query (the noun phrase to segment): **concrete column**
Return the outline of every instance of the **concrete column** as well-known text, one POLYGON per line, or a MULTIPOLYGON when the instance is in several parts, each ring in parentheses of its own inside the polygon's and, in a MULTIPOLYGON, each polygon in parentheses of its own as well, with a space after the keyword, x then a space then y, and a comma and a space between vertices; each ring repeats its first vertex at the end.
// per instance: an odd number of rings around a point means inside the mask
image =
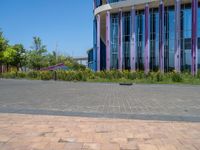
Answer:
POLYGON ((135 32, 136 28, 136 22, 135 13, 135 9, 136 8, 132 7, 131 14, 131 38, 130 45, 131 43, 130 50, 130 61, 131 71, 135 71, 136 70, 135 59, 136 55, 135 57, 136 53, 136 30, 135 32))
POLYGON ((118 66, 119 64, 118 68, 121 72, 122 70, 122 62, 123 52, 122 54, 123 47, 122 42, 123 44, 123 39, 122 34, 123 36, 123 30, 121 29, 123 29, 122 25, 123 27, 122 18, 122 11, 120 8, 119 13, 119 39, 118 37, 119 41, 119 49, 118 58, 119 56, 118 61, 118 66))
POLYGON ((100 71, 100 16, 98 13, 97 18, 97 71, 100 71))
POLYGON ((110 68, 110 13, 111 12, 107 11, 106 18, 106 70, 108 70, 109 72, 110 68))
POLYGON ((197 28, 198 12, 197 13, 198 9, 198 0, 192 0, 192 53, 191 51, 192 57, 192 68, 191 66, 192 75, 196 75, 198 71, 198 56, 197 52, 198 54, 197 38, 197 34, 198 30, 197 28))
POLYGON ((181 55, 180 40, 180 16, 181 15, 180 12, 181 14, 180 7, 181 9, 180 2, 181 4, 180 0, 176 0, 175 3, 175 70, 178 72, 182 71, 181 70, 181 55))
POLYGON ((160 1, 159 10, 159 67, 161 72, 164 73, 164 7, 163 0, 160 1))
POLYGON ((144 67, 145 65, 144 69, 145 67, 145 71, 146 75, 149 71, 150 61, 150 56, 149 58, 150 53, 149 40, 149 6, 150 5, 146 4, 145 9, 145 57, 144 62, 145 60, 144 64, 145 63, 144 67))

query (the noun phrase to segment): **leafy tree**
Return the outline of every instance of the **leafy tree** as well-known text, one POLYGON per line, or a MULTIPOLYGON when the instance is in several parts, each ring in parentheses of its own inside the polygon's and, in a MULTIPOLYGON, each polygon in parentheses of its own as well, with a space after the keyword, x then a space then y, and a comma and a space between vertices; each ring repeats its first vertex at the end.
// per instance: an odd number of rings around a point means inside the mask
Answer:
POLYGON ((26 51, 23 45, 21 44, 17 44, 13 46, 13 48, 16 52, 16 56, 15 54, 14 60, 12 64, 14 66, 17 68, 18 71, 20 67, 22 70, 22 67, 26 65, 26 51))
POLYGON ((64 64, 65 62, 65 65, 74 70, 84 70, 87 68, 85 66, 80 64, 71 57, 65 57, 64 64))
POLYGON ((3 61, 5 65, 6 63, 7 67, 7 72, 9 69, 9 65, 13 64, 17 53, 15 49, 13 47, 9 46, 8 45, 5 51, 3 51, 3 61))
POLYGON ((43 67, 49 66, 48 65, 48 58, 47 60, 45 53, 46 55, 47 50, 45 45, 43 45, 41 39, 38 37, 34 37, 33 40, 33 46, 31 48, 33 49, 29 52, 28 57, 29 63, 29 67, 32 69, 39 70, 43 67))
POLYGON ((0 66, 3 62, 3 53, 6 49, 8 45, 8 41, 4 38, 3 34, 4 33, 0 31, 0 66))
POLYGON ((48 54, 47 57, 49 65, 52 66, 57 64, 57 55, 55 51, 53 51, 53 52, 48 54))

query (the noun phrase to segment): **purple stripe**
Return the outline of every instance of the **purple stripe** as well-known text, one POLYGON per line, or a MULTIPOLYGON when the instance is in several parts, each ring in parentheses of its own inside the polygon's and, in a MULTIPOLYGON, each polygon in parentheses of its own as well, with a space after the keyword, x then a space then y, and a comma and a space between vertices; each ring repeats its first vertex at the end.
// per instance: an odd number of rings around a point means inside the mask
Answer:
POLYGON ((121 70, 122 70, 122 11, 120 8, 119 17, 119 56, 118 61, 119 65, 118 69, 121 70))
POLYGON ((159 8, 159 64, 160 70, 163 74, 164 70, 164 43, 163 38, 164 40, 163 36, 164 38, 164 5, 162 0, 161 1, 159 8))
POLYGON ((110 13, 111 12, 107 11, 106 18, 106 70, 110 70, 110 13))
POLYGON ((100 71, 100 15, 97 15, 97 71, 100 71))
POLYGON ((198 65, 197 48, 198 50, 197 45, 197 19, 198 19, 197 17, 198 13, 197 15, 198 5, 198 0, 192 0, 192 54, 191 52, 192 56, 192 65, 191 69, 192 71, 192 75, 196 75, 198 71, 198 67, 197 63, 198 65))
POLYGON ((149 62, 150 64, 149 59, 149 52, 150 54, 149 49, 149 6, 150 5, 146 4, 145 9, 145 73, 147 74, 149 71, 149 62))
POLYGON ((176 0, 175 7, 175 70, 178 72, 180 72, 180 0, 176 0))

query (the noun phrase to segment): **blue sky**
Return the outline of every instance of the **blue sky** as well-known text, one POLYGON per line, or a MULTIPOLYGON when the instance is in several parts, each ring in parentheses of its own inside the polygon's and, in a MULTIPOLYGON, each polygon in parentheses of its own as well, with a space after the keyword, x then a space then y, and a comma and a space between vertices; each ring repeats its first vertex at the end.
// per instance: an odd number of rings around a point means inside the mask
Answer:
POLYGON ((10 44, 22 43, 28 50, 32 44, 32 40, 33 36, 39 36, 47 47, 50 52, 56 49, 56 44, 57 42, 59 53, 76 57, 74 56, 86 56, 86 50, 92 47, 93 31, 93 19, 92 10, 93 5, 92 0, 0 0, 0 27, 4 33, 5 37, 9 40, 10 44))

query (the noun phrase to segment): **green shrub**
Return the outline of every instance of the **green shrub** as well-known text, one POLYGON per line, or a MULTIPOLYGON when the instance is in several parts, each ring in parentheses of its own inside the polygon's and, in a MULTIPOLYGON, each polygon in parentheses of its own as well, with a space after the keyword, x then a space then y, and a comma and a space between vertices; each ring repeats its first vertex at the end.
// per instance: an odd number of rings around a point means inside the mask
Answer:
POLYGON ((197 78, 200 79, 200 69, 197 74, 197 78))
POLYGON ((183 80, 183 79, 180 73, 174 72, 173 72, 171 77, 173 82, 182 82, 183 80))
POLYGON ((138 79, 142 79, 146 78, 146 76, 144 72, 142 71, 138 71, 137 73, 137 77, 138 79))
POLYGON ((4 78, 10 79, 8 78, 13 79, 17 78, 17 73, 15 72, 5 72, 7 73, 3 73, 2 76, 4 78))
POLYGON ((39 76, 39 71, 30 71, 27 73, 27 77, 31 79, 39 79, 40 75, 39 76))
POLYGON ((127 79, 134 80, 137 78, 137 73, 135 72, 129 72, 127 76, 127 79))
POLYGON ((79 72, 74 72, 75 76, 75 80, 78 81, 86 81, 87 79, 87 78, 86 74, 82 71, 77 71, 79 72))
POLYGON ((123 72, 122 72, 118 70, 112 70, 107 72, 110 72, 112 79, 119 79, 124 77, 124 76, 123 72))
POLYGON ((17 77, 20 78, 26 78, 26 73, 24 72, 17 72, 17 77))
POLYGON ((57 80, 65 80, 65 71, 63 71, 59 70, 58 72, 57 70, 57 80))
MULTIPOLYGON (((180 73, 174 72, 164 73, 164 74, 160 72, 151 72, 147 74, 146 75, 143 71, 133 72, 127 70, 121 71, 117 70, 105 71, 97 72, 93 72, 90 70, 86 69, 86 70, 79 71, 81 70, 74 71, 70 70, 71 71, 60 71, 62 70, 57 71, 57 80, 66 81, 92 81, 90 80, 104 82, 106 81, 111 82, 119 82, 123 81, 124 82, 129 82, 134 80, 137 83, 160 83, 158 82, 166 83, 179 82, 193 84, 199 84, 200 82, 200 72, 199 70, 198 75, 193 77, 190 72, 180 73)), ((12 79, 19 78, 27 78, 31 79, 48 80, 54 79, 55 75, 55 72, 47 71, 38 71, 20 72, 16 72, 12 71, 14 72, 9 72, 1 74, 0 73, 0 77, 5 78, 14 78, 12 79)))
POLYGON ((67 71, 65 72, 65 76, 64 80, 67 81, 71 81, 75 80, 75 75, 73 71, 67 71))
POLYGON ((160 72, 158 72, 155 74, 156 78, 157 83, 158 82, 162 82, 164 79, 164 74, 160 72))
POLYGON ((49 80, 53 79, 53 72, 47 71, 42 71, 41 73, 40 71, 40 76, 41 80, 49 80))

